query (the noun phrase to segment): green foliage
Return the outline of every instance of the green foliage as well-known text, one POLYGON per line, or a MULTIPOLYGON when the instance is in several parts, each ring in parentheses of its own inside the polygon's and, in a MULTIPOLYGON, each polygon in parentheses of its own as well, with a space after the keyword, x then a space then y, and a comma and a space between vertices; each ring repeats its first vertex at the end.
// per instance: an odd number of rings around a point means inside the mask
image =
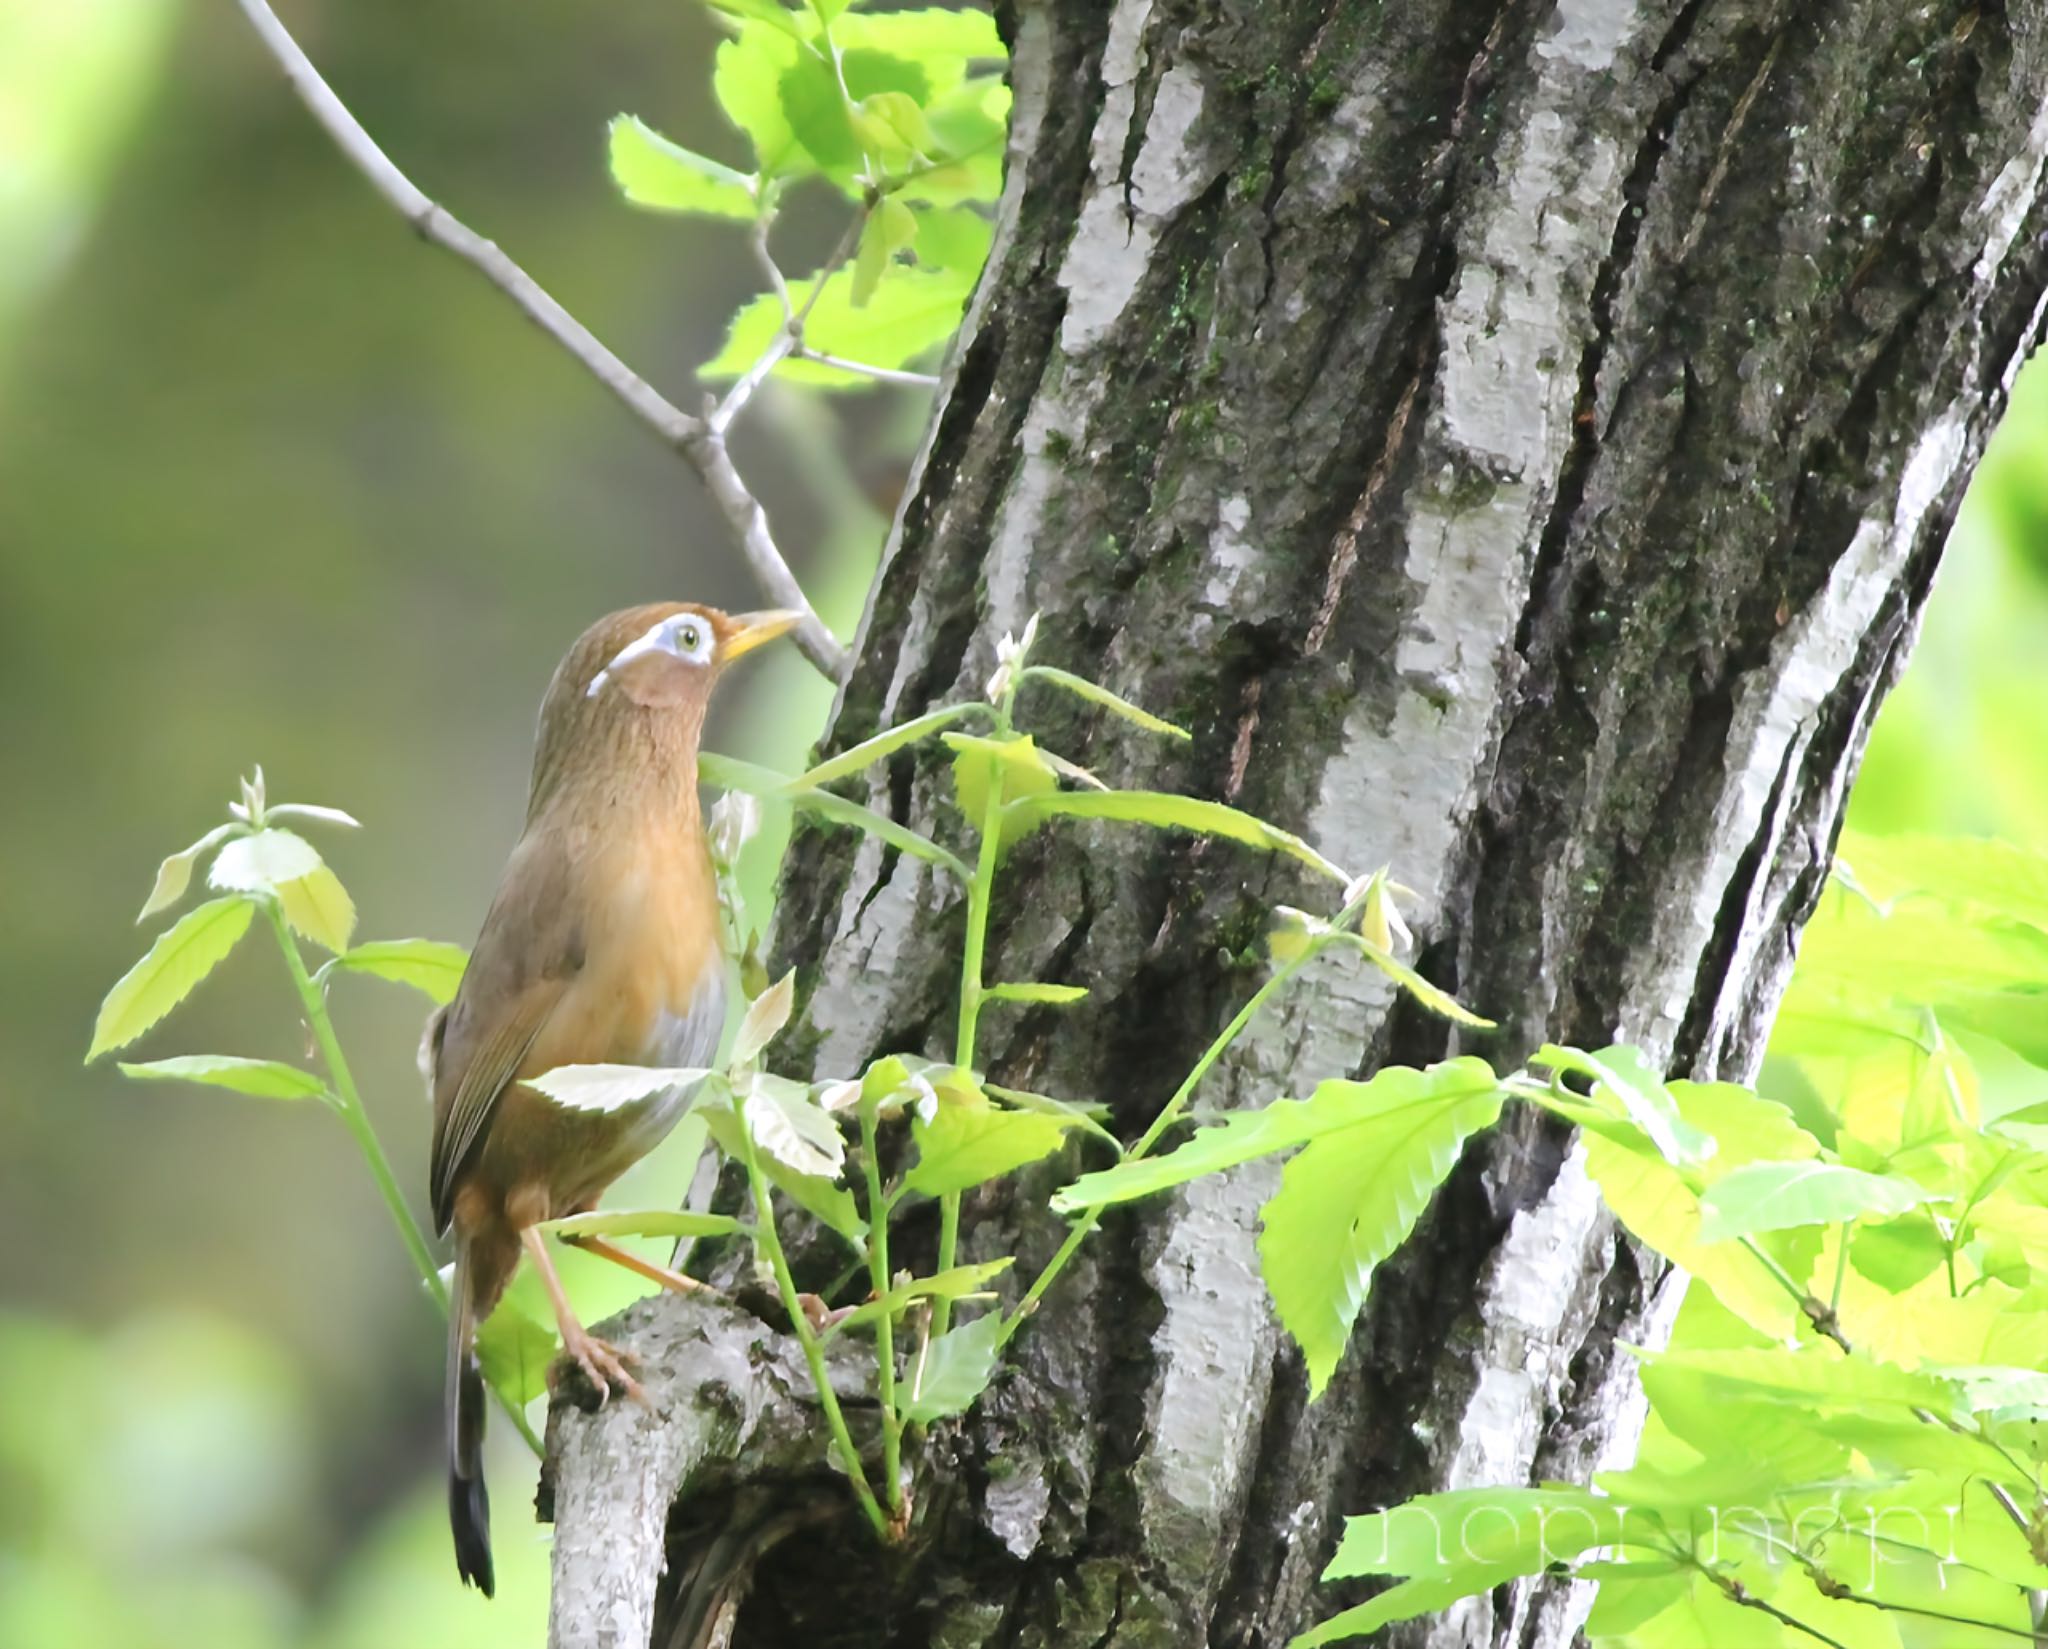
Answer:
POLYGON ((96 1022, 88 1060, 131 1043, 171 1011, 231 951, 247 929, 254 913, 251 901, 238 895, 212 900, 191 911, 157 939, 145 956, 107 993, 96 1022))
POLYGON ((366 975, 417 989, 438 1007, 453 1001, 468 960, 466 951, 456 944, 422 939, 365 942, 336 955, 319 971, 322 984, 337 969, 366 975))
POLYGON ((119 1070, 132 1079, 182 1081, 220 1087, 254 1097, 291 1100, 331 1100, 326 1085, 316 1074, 275 1061, 224 1056, 187 1056, 140 1063, 121 1062, 119 1070))

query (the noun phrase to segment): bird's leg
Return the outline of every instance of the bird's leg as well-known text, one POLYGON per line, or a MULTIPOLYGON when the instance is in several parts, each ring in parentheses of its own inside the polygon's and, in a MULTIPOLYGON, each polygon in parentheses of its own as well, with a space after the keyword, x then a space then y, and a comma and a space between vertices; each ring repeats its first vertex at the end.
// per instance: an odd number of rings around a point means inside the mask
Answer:
POLYGON ((709 1284, 639 1256, 601 1237, 593 1235, 573 1235, 560 1238, 565 1242, 618 1265, 646 1279, 679 1293, 723 1297, 721 1291, 709 1284))
POLYGON ((645 1392, 626 1367, 623 1355, 604 1341, 588 1333, 575 1316, 543 1238, 533 1226, 521 1227, 519 1238, 536 1265, 554 1310, 566 1352, 583 1370, 602 1395, 608 1397, 614 1386, 644 1406, 650 1406, 645 1392))

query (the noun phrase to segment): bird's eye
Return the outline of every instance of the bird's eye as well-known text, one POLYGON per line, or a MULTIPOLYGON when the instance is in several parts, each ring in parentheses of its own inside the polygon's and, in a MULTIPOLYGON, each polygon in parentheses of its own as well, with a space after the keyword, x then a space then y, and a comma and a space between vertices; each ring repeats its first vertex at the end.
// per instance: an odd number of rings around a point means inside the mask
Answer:
POLYGON ((701 642, 701 633, 696 626, 690 625, 683 628, 680 634, 681 643, 685 650, 693 653, 697 651, 701 642))

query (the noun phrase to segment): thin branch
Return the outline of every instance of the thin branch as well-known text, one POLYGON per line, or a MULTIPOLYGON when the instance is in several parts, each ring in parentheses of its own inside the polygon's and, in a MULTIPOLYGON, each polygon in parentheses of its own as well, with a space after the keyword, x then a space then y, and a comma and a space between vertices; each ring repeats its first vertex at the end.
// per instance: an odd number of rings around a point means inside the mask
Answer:
POLYGON ((681 411, 621 361, 494 243, 470 230, 417 188, 383 152, 318 73, 264 0, 237 0, 248 21, 306 107, 352 165, 421 236, 463 259, 512 299, 522 312, 580 363, 666 443, 678 450, 699 472, 735 535, 757 583, 775 603, 804 614, 794 636, 806 657, 835 682, 844 675, 848 655, 811 608, 769 533, 764 511, 731 464, 720 437, 701 420, 681 411))
POLYGON ((888 368, 845 359, 803 346, 796 351, 797 358, 864 377, 879 383, 917 388, 935 389, 940 381, 936 375, 919 372, 888 368))

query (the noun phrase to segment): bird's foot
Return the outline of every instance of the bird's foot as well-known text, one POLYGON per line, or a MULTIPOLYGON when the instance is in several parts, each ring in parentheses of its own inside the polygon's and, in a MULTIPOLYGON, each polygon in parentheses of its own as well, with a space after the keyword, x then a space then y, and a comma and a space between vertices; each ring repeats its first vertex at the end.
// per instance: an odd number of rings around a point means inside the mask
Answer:
POLYGON ((818 1295, 810 1293, 800 1293, 797 1297, 799 1306, 814 1333, 823 1335, 852 1313, 855 1307, 832 1308, 818 1295))
POLYGON ((642 1387, 629 1370, 629 1356, 598 1337, 579 1329, 574 1335, 564 1335, 563 1360, 577 1366, 595 1389, 601 1401, 608 1399, 615 1389, 645 1407, 652 1406, 642 1387))

